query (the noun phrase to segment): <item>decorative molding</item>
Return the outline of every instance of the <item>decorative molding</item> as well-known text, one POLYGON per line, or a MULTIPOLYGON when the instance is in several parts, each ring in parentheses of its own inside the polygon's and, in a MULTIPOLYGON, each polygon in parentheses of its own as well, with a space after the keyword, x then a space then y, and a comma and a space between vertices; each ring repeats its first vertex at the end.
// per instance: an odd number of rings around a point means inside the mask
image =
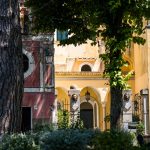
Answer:
POLYGON ((102 73, 96 72, 55 72, 56 79, 58 77, 62 77, 66 78, 71 77, 102 77, 102 73))
MULTIPOLYGON (((55 78, 57 78, 57 80, 61 79, 68 80, 72 79, 77 80, 77 79, 88 80, 86 79, 91 80, 98 80, 96 79, 104 80, 108 80, 108 78, 104 78, 103 75, 103 73, 101 72, 55 72, 55 78)), ((134 74, 130 79, 130 80, 134 80, 134 74)))
POLYGON ((34 93, 39 92, 54 92, 54 90, 55 92, 54 87, 51 87, 47 88, 43 89, 45 88, 24 88, 24 92, 34 93))
POLYGON ((76 59, 76 60, 85 62, 86 61, 90 62, 88 61, 93 62, 97 59, 93 57, 79 57, 77 58, 76 59))
POLYGON ((26 55, 29 61, 29 66, 28 70, 24 73, 24 78, 28 77, 30 74, 31 76, 31 74, 35 68, 35 63, 34 58, 31 52, 27 51, 24 49, 22 51, 24 55, 26 55))
POLYGON ((41 41, 46 42, 44 41, 48 42, 50 43, 48 44, 53 43, 54 38, 54 34, 52 33, 48 33, 50 34, 45 34, 33 35, 23 36, 22 41, 30 40, 33 41, 38 41, 43 42, 41 41))

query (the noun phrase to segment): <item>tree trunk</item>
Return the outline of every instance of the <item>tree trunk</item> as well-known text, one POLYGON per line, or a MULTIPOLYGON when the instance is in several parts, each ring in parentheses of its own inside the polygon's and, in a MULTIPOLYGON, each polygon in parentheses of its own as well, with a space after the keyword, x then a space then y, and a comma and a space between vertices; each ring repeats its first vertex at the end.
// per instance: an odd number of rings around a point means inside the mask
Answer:
POLYGON ((18 0, 0 0, 0 134, 7 133, 15 132, 19 132, 20 131, 21 123, 21 103, 23 91, 23 74, 22 63, 22 47, 21 32, 20 28, 19 11, 18 0))
POLYGON ((110 115, 111 113, 110 120, 110 127, 111 129, 115 129, 120 128, 120 121, 122 106, 122 90, 120 88, 116 87, 111 87, 111 108, 110 112, 111 110, 110 115))

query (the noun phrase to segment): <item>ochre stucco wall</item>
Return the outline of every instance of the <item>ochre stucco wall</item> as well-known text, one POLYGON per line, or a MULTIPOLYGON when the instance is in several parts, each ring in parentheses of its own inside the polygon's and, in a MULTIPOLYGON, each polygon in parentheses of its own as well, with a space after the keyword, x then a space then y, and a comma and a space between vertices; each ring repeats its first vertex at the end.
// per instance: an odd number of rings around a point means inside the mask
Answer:
MULTIPOLYGON (((124 59, 130 63, 130 66, 122 68, 124 72, 128 71, 133 70, 135 74, 132 77, 128 82, 128 83, 131 87, 132 93, 132 100, 134 100, 134 96, 142 90, 150 87, 149 78, 150 74, 148 74, 149 70, 148 66, 150 66, 150 31, 148 33, 146 29, 146 34, 142 35, 145 39, 149 39, 146 42, 143 46, 141 45, 139 46, 136 44, 131 43, 130 47, 128 48, 124 54, 124 59)), ((81 66, 84 63, 90 64, 94 66, 94 63, 99 59, 101 64, 101 60, 99 58, 99 52, 101 52, 101 47, 98 51, 98 47, 96 46, 92 47, 89 43, 85 44, 75 47, 72 45, 61 48, 56 46, 55 49, 57 51, 56 56, 55 62, 56 66, 56 71, 61 72, 61 68, 60 64, 64 67, 62 71, 63 72, 65 72, 65 65, 67 69, 67 60, 69 58, 73 59, 73 64, 71 69, 70 72, 74 73, 78 72, 79 74, 81 66), (89 60, 86 58, 90 58, 89 60)), ((69 75, 65 74, 61 75, 58 76, 56 72, 56 77, 55 82, 56 87, 65 87, 68 91, 71 85, 76 85, 82 92, 80 93, 84 95, 84 90, 82 91, 83 88, 90 87, 97 88, 108 87, 108 80, 104 79, 100 74, 99 78, 94 76, 92 73, 87 78, 86 74, 85 76, 75 74, 69 75)), ((106 115, 110 115, 110 94, 109 92, 106 98, 106 115)), ((99 105, 99 116, 100 114, 99 123, 101 129, 103 125, 103 118, 102 105, 99 105)), ((102 70, 97 70, 97 72, 101 72, 102 74, 102 70)), ((109 128, 109 122, 106 127, 109 128)))
POLYGON ((141 92, 139 91, 142 89, 148 88, 148 66, 147 68, 148 64, 148 56, 147 45, 147 41, 144 46, 140 46, 135 44, 134 47, 134 58, 135 74, 135 93, 141 92))

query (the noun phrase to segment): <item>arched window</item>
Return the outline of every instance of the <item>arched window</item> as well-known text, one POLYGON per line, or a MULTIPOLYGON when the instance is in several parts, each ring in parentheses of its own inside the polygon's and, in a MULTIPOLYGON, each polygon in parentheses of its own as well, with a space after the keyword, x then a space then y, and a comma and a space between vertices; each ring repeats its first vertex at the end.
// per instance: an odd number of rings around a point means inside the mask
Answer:
POLYGON ((24 54, 23 55, 23 68, 24 74, 29 68, 29 61, 28 57, 24 54))
POLYGON ((34 58, 32 54, 31 52, 30 54, 30 52, 23 49, 23 64, 24 78, 28 77, 33 71, 35 68, 35 63, 34 58))
POLYGON ((87 65, 84 65, 81 67, 81 71, 91 71, 91 67, 90 66, 86 64, 87 65))

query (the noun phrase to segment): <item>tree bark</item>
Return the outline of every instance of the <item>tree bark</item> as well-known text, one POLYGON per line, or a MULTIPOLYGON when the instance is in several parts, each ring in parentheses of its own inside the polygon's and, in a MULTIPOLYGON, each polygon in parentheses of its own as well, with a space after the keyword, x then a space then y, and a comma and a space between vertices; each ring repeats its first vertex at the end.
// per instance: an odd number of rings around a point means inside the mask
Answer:
POLYGON ((110 118, 110 128, 112 129, 116 129, 120 128, 120 123, 122 107, 122 89, 121 89, 117 87, 111 87, 111 106, 110 115, 111 113, 110 118))
POLYGON ((22 49, 21 31, 20 28, 19 9, 18 0, 0 0, 0 134, 7 133, 15 132, 19 132, 21 127, 21 103, 23 92, 23 80, 22 49))

